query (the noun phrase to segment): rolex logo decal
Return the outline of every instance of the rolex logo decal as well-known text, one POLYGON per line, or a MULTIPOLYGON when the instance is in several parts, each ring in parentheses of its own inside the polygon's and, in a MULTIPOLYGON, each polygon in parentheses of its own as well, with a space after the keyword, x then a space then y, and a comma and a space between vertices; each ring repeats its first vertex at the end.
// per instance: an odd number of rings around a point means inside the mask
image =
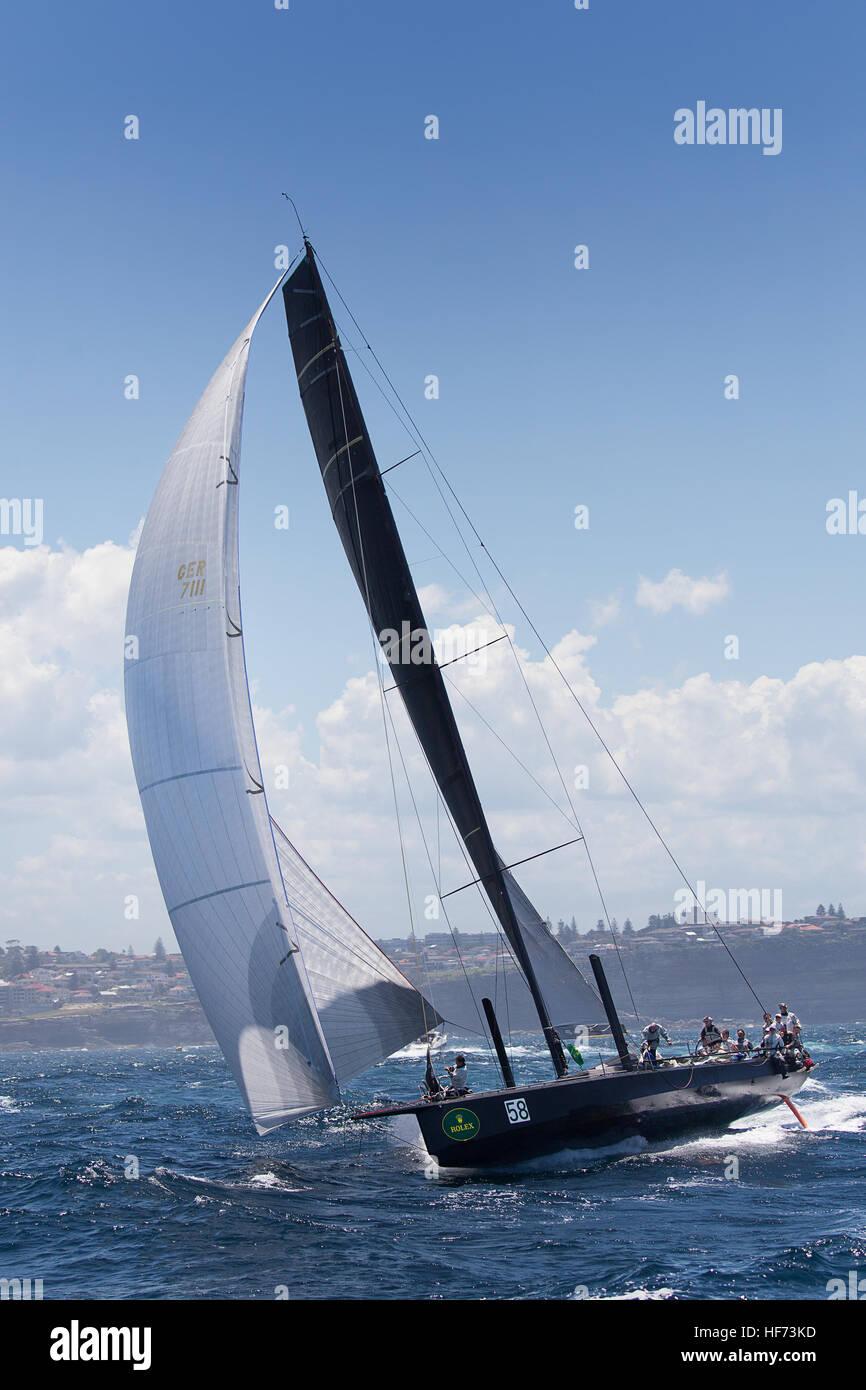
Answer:
POLYGON ((444 1133, 452 1140, 463 1141, 470 1140, 478 1135, 480 1128, 480 1122, 477 1115, 471 1110, 464 1108, 449 1110, 443 1118, 442 1124, 444 1133))

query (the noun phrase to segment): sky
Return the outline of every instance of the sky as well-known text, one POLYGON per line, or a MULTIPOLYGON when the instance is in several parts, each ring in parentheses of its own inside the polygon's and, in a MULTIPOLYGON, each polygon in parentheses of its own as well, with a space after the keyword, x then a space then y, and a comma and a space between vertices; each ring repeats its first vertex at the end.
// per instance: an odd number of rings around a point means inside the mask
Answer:
MULTIPOLYGON (((493 555, 692 878, 713 887, 780 890, 786 918, 841 896, 849 913, 866 913, 863 813, 866 683, 861 594, 865 536, 827 533, 828 502, 866 493, 862 456, 863 191, 862 6, 780 2, 677 5, 616 0, 451 3, 189 2, 16 8, 5 19, 2 259, 4 452, 0 498, 42 501, 42 544, 16 530, 10 509, 0 539, 0 940, 149 949, 157 935, 171 942, 132 775, 121 699, 123 616, 137 530, 170 450, 210 375, 275 278, 276 248, 300 245, 290 192, 316 248, 493 555), (677 144, 675 113, 699 104, 782 111, 778 154, 756 145, 677 144)), ((261 322, 251 353, 244 431, 241 543, 246 649, 264 767, 289 767, 289 789, 271 786, 271 810, 332 888, 375 937, 408 934, 408 916, 366 616, 330 519, 294 382, 279 298, 261 322), (276 506, 290 507, 289 530, 273 527, 276 506)), ((609 766, 513 599, 486 573, 522 660, 522 677, 505 644, 453 669, 456 706, 498 844, 510 863, 568 838, 568 825, 550 804, 560 787, 526 700, 524 677, 549 728, 614 916, 672 910, 679 879, 609 766), (471 713, 465 695, 522 759, 532 782, 471 713), (590 785, 570 788, 579 765, 590 785)), ((486 630, 470 593, 404 508, 405 502, 464 573, 472 561, 450 529, 422 461, 392 474, 394 506, 432 627, 486 630)), ((528 865, 522 879, 541 912, 592 926, 601 913, 581 846, 528 865)), ((383 469, 411 451, 404 432, 361 367, 355 376, 383 469)), ((417 927, 442 927, 423 915, 432 885, 409 801, 400 793, 417 927)), ((466 867, 445 836, 442 881, 460 887, 466 867)), ((464 930, 487 924, 478 904, 451 899, 464 930)), ((428 839, 437 832, 430 790, 418 793, 428 839)), ((347 341, 370 359, 342 306, 334 305, 347 341)), ((422 768, 395 711, 410 769, 422 768)))

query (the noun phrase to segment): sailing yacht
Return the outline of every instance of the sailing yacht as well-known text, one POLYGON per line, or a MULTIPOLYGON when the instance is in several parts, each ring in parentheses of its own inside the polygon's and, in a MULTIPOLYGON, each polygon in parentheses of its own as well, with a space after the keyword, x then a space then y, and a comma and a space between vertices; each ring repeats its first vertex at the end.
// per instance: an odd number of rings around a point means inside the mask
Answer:
POLYGON ((429 1031, 422 1037, 407 1045, 401 1054, 405 1057, 424 1059, 428 1053, 441 1052, 448 1040, 448 1034, 443 1029, 434 1029, 429 1031))
MULTIPOLYGON (((280 279, 215 372, 170 457, 145 520, 131 580, 126 629, 126 704, 133 764, 158 877, 174 930, 201 1002, 259 1134, 339 1101, 341 1085, 443 1022, 432 1003, 400 972, 327 888, 271 816, 256 743, 245 664, 238 564, 238 501, 245 378, 251 336, 280 279)), ((454 1097, 433 1088, 413 1102, 357 1113, 356 1120, 413 1113, 428 1152, 445 1166, 477 1166, 626 1134, 664 1137, 692 1126, 717 1126, 797 1091, 808 1073, 804 1067, 781 1076, 769 1060, 674 1059, 670 1065, 644 1070, 629 1046, 598 956, 591 957, 595 989, 559 944, 495 848, 311 244, 305 236, 303 253, 282 288, 297 385, 331 513, 382 655, 473 875, 472 884, 485 896, 533 1002, 553 1070, 552 1080, 518 1087, 491 1000, 482 1001, 503 1087, 454 1097), (617 1061, 570 1074, 557 1029, 609 1029, 617 1048, 617 1061), (392 639, 408 630, 412 644, 392 639)))

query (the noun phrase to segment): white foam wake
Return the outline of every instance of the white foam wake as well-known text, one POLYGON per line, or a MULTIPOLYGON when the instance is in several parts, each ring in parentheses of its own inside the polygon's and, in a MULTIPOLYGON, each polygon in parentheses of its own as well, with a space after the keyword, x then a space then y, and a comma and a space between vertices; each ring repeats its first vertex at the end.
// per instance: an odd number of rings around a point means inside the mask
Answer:
MULTIPOLYGON (((813 1090, 806 1096, 796 1098, 794 1102, 805 1120, 809 1131, 816 1133, 827 1132, 858 1133, 866 1129, 866 1096, 858 1094, 816 1094, 813 1090)), ((724 1134, 723 1141, 729 1150, 771 1147, 790 1140, 793 1136, 805 1133, 789 1108, 780 1104, 737 1121, 724 1134)), ((697 1153, 703 1150, 717 1150, 721 1139, 716 1135, 686 1141, 667 1151, 682 1153, 697 1153)))
POLYGON ((641 1288, 619 1295, 584 1295, 579 1287, 570 1297, 581 1301, 629 1301, 664 1300, 676 1297, 675 1291, 670 1288, 664 1287, 656 1290, 649 1290, 641 1288))

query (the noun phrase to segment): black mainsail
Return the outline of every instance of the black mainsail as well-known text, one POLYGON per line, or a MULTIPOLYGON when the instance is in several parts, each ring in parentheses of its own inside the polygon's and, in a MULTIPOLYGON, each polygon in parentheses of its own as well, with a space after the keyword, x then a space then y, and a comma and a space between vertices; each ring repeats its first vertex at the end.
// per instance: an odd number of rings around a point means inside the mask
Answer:
POLYGON ((307 241, 306 254, 283 288, 288 327, 301 398, 333 517, 374 629, 438 787, 532 994, 557 1075, 563 1074, 562 1054, 553 1035, 552 1023, 597 1023, 604 1017, 601 1004, 496 853, 441 673, 433 655, 431 639, 314 255, 307 241))

